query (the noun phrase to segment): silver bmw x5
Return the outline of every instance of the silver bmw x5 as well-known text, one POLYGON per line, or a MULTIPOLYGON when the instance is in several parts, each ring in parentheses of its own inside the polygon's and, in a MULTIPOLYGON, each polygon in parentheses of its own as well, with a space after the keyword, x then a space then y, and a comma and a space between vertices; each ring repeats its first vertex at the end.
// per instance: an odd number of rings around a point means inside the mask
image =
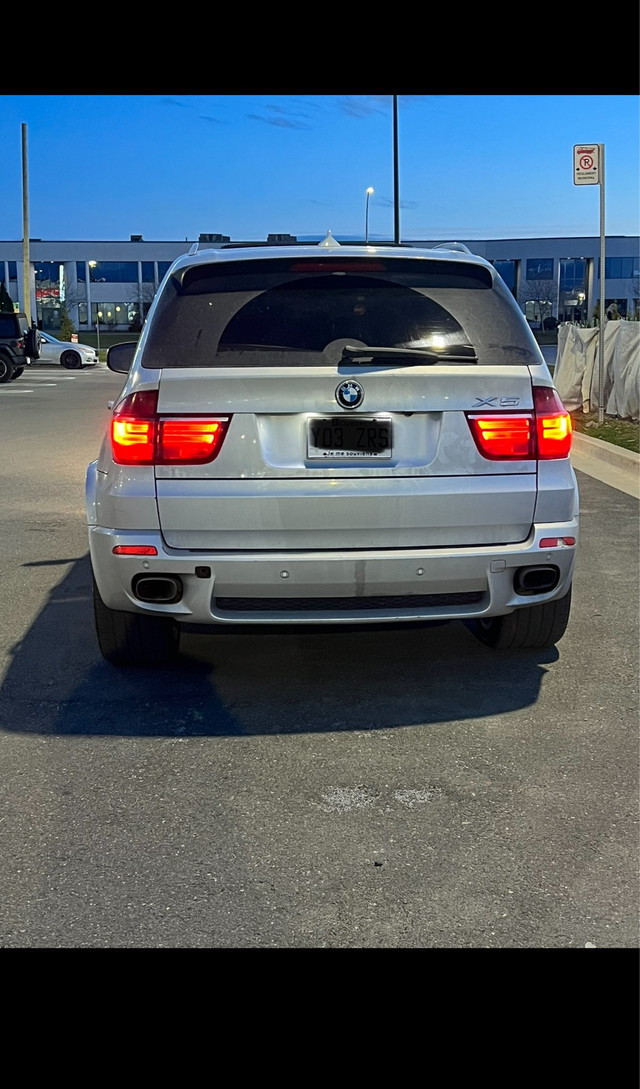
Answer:
POLYGON ((97 637, 103 657, 119 666, 160 665, 176 655, 184 626, 301 625, 466 621, 485 645, 502 650, 547 647, 560 640, 568 624, 579 523, 578 488, 570 460, 571 423, 536 341, 513 296, 490 264, 458 243, 432 248, 335 244, 326 246, 236 247, 190 253, 175 260, 158 291, 137 345, 123 344, 109 348, 107 366, 127 375, 97 457, 86 473, 86 504, 97 637))

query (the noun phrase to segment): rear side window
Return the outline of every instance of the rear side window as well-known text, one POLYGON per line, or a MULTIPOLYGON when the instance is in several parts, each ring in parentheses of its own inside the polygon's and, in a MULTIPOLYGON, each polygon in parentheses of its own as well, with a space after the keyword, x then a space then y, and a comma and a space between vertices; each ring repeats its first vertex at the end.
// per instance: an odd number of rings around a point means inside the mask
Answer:
POLYGON ((14 314, 0 314, 0 337, 8 339, 19 337, 20 333, 17 320, 14 314))
POLYGON ((482 265, 415 259, 330 259, 289 258, 200 265, 173 274, 164 284, 148 331, 142 357, 144 367, 205 367, 314 366, 338 363, 345 343, 360 347, 424 349, 452 359, 482 364, 539 362, 534 357, 536 345, 526 321, 502 281, 482 265))

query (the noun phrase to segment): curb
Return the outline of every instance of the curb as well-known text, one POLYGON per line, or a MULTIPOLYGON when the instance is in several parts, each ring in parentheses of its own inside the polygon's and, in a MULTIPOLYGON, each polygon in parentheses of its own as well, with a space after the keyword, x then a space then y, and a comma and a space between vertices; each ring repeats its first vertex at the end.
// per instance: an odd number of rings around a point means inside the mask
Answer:
POLYGON ((572 445, 579 454, 594 456, 621 469, 626 469, 632 472, 640 473, 640 454, 584 434, 580 432, 572 431, 572 445))
POLYGON ((636 498, 640 500, 640 454, 574 431, 572 435, 571 460, 574 468, 636 498))

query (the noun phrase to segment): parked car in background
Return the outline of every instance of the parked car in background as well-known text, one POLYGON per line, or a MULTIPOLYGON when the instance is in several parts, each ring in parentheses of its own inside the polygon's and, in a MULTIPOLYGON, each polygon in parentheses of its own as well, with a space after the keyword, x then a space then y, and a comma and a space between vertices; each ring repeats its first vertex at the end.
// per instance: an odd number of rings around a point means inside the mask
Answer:
POLYGON ((175 656, 184 625, 207 626, 211 633, 254 625, 386 625, 464 620, 481 642, 498 652, 552 646, 563 636, 568 622, 578 537, 578 487, 570 460, 571 420, 559 396, 543 355, 512 294, 492 265, 457 242, 431 248, 326 244, 318 246, 232 247, 192 253, 176 259, 152 305, 140 342, 109 347, 107 366, 128 376, 112 410, 98 456, 86 473, 86 504, 97 638, 103 657, 119 666, 159 665, 175 656))
POLYGON ((89 366, 95 366, 99 361, 98 353, 95 348, 79 343, 60 341, 49 333, 41 332, 40 358, 36 362, 47 364, 56 364, 68 369, 82 369, 89 366))

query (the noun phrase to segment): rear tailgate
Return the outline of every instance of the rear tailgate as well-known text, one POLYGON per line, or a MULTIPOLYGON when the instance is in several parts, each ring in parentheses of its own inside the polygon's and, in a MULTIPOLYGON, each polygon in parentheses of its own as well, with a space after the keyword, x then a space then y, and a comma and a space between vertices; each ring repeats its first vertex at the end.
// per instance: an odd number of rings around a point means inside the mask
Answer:
POLYGON ((403 548, 496 545, 523 541, 529 534, 534 516, 537 480, 535 460, 492 461, 480 455, 465 414, 530 411, 533 407, 530 370, 520 365, 491 368, 473 366, 363 365, 348 363, 337 367, 269 368, 164 369, 159 383, 159 415, 231 417, 229 428, 217 458, 205 465, 156 466, 157 501, 162 532, 168 546, 198 550, 403 548), (358 383, 365 395, 354 412, 339 406, 336 389, 348 379, 358 383), (363 425, 341 430, 347 437, 348 451, 313 444, 335 442, 342 422, 363 425), (364 436, 365 451, 352 450, 356 435, 364 436), (383 434, 389 435, 389 445, 379 444, 383 434))

